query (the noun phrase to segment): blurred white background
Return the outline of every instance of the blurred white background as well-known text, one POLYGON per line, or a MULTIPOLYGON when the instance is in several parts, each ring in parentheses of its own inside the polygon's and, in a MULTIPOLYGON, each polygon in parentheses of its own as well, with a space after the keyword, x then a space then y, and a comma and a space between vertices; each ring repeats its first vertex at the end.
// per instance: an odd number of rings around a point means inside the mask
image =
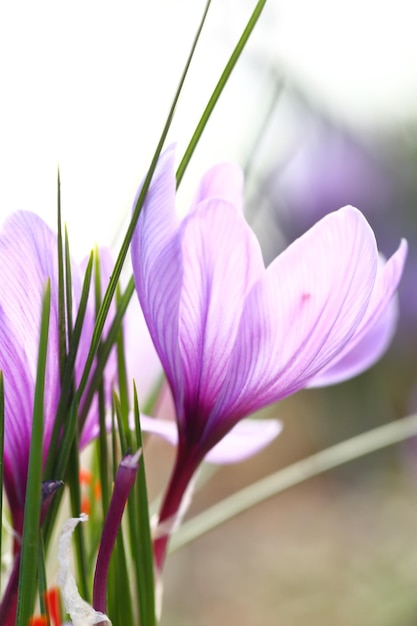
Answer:
MULTIPOLYGON (((51 225, 55 223, 57 165, 61 170, 63 208, 75 252, 82 256, 95 243, 112 243, 123 218, 130 212, 133 197, 152 154, 205 4, 202 0, 109 1, 54 1, 0 3, 0 217, 20 208, 39 212, 51 225)), ((417 40, 415 36, 416 4, 413 0, 349 0, 269 0, 250 43, 206 131, 184 184, 193 187, 200 171, 218 159, 244 159, 252 143, 272 90, 271 72, 297 83, 324 109, 333 112, 353 126, 388 126, 415 114, 417 99, 417 40)), ((256 2, 245 0, 213 0, 207 25, 178 108, 170 139, 178 142, 179 156, 185 147, 208 98, 256 2)))

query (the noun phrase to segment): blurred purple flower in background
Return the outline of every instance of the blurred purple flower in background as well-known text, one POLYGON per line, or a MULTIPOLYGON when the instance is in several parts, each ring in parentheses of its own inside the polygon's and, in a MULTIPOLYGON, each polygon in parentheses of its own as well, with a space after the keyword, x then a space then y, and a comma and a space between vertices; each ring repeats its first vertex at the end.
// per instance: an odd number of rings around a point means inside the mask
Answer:
POLYGON ((299 236, 326 214, 348 204, 365 208, 367 215, 383 217, 390 208, 393 197, 393 181, 389 174, 389 169, 368 149, 351 135, 321 120, 304 137, 303 145, 297 146, 294 153, 278 176, 270 176, 268 182, 268 194, 282 204, 280 223, 287 238, 292 240, 299 236))
MULTIPOLYGON (((250 208, 250 214, 254 216, 254 228, 260 240, 266 262, 270 262, 281 249, 300 236, 318 220, 340 207, 348 204, 356 206, 368 219, 377 238, 380 251, 388 258, 396 248, 400 237, 406 232, 409 243, 417 240, 417 225, 410 195, 411 188, 405 168, 401 168, 392 153, 394 147, 380 136, 377 143, 370 133, 355 133, 303 106, 297 101, 293 106, 296 110, 297 137, 292 140, 283 163, 274 165, 271 157, 263 168, 263 174, 250 208), (263 211, 258 212, 259 205, 263 211)), ((417 299, 414 287, 417 265, 416 246, 410 244, 409 257, 399 289, 400 313, 399 332, 403 349, 407 350, 414 341, 410 339, 410 334, 417 342, 417 299)))
MULTIPOLYGON (((321 384, 343 380, 360 372, 381 356, 380 334, 390 335, 397 302, 391 300, 400 279, 406 254, 405 241, 386 264, 379 257, 374 234, 362 214, 350 206, 329 215, 291 245, 265 269, 260 246, 243 216, 243 178, 240 169, 232 164, 217 165, 204 176, 188 214, 181 222, 175 208, 174 150, 170 148, 162 155, 138 222, 132 242, 132 260, 137 293, 151 334, 173 394, 178 428, 178 448, 176 462, 160 513, 160 523, 174 521, 186 489, 196 469, 207 453, 244 417, 317 381, 321 384)), ((155 539, 156 566, 162 569, 169 533, 155 539)))

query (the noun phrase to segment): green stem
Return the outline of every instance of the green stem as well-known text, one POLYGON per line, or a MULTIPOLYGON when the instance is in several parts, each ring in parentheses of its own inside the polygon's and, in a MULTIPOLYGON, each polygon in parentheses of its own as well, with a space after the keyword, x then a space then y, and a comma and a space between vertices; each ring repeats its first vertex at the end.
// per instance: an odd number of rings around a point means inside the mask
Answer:
POLYGON ((43 299, 37 371, 34 402, 33 418, 26 492, 19 579, 19 589, 16 624, 18 626, 27 626, 33 608, 37 584, 37 568, 39 537, 39 526, 41 511, 41 483, 42 475, 44 394, 50 310, 50 284, 48 280, 43 299))

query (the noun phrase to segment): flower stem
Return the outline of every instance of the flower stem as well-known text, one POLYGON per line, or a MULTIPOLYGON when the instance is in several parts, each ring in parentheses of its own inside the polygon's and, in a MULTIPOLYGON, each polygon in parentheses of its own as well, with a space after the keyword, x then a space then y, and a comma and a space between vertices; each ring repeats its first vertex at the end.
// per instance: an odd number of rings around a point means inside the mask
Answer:
POLYGON ((126 455, 122 460, 117 472, 114 489, 104 526, 96 564, 93 591, 93 606, 96 611, 106 613, 106 594, 108 573, 110 560, 126 503, 131 490, 134 484, 139 465, 140 449, 135 455, 126 455))
POLYGON ((162 570, 167 552, 169 538, 181 521, 184 511, 188 503, 185 496, 187 489, 200 462, 200 458, 195 455, 188 453, 184 455, 179 447, 176 461, 164 499, 160 510, 158 526, 153 544, 155 564, 159 574, 162 570))

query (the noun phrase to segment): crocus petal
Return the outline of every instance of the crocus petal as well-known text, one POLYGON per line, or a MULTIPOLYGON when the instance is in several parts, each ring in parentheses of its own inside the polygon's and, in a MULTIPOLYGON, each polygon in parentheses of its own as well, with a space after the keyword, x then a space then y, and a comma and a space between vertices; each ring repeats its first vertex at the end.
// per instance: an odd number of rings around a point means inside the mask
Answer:
POLYGON ((388 305, 378 321, 370 328, 366 334, 361 334, 359 341, 355 341, 355 335, 344 350, 340 358, 338 357, 326 368, 313 378, 307 386, 311 388, 331 385, 339 383, 354 377, 365 371, 377 362, 386 351, 390 344, 397 327, 398 313, 398 299, 394 298, 388 305))
POLYGON ((182 389, 182 379, 178 340, 178 324, 179 302, 182 280, 182 265, 180 241, 178 234, 179 222, 175 207, 174 149, 170 147, 160 158, 132 239, 132 263, 136 289, 153 341, 172 389, 182 389))
MULTIPOLYGON (((237 423, 234 427, 206 456, 204 461, 215 464, 228 464, 238 462, 250 457, 259 452, 276 438, 282 431, 283 425, 279 420, 271 419, 260 420, 248 418, 237 423)), ((170 420, 156 419, 141 414, 141 427, 144 432, 155 434, 161 437, 173 446, 178 446, 178 431, 176 423, 170 420)))
POLYGON ((59 391, 56 383, 59 378, 59 369, 55 366, 59 362, 58 349, 58 296, 56 287, 58 283, 57 262, 57 248, 56 237, 44 222, 36 215, 29 212, 21 211, 13 214, 4 222, 0 235, 0 294, 3 294, 1 303, 10 331, 24 348, 29 375, 32 380, 36 380, 42 300, 47 279, 51 280, 51 300, 45 390, 45 414, 51 414, 57 404, 59 391))
MULTIPOLYGON (((257 242, 241 215, 241 189, 233 190, 237 178, 219 166, 203 179, 189 214, 178 224, 174 204, 173 153, 163 156, 155 178, 161 198, 159 204, 151 200, 146 202, 133 240, 133 264, 138 296, 173 393, 178 427, 178 453, 169 485, 160 510, 161 523, 175 518, 188 485, 201 461, 243 417, 306 386, 320 373, 336 363, 337 357, 361 342, 382 318, 397 285, 402 266, 395 255, 381 271, 374 233, 362 214, 351 206, 327 216, 288 248, 265 270, 257 242)), ((156 566, 161 570, 169 540, 167 535, 155 538, 154 551, 156 566)), ((389 339, 378 334, 379 348, 389 339)), ((171 425, 169 439, 175 435, 175 426, 171 425)))
POLYGON ((380 258, 374 287, 366 313, 352 338, 335 359, 310 382, 309 386, 320 386, 337 383, 357 375, 375 363, 387 349, 394 333, 398 316, 398 306, 397 299, 394 295, 401 277, 407 253, 407 241, 402 240, 398 249, 387 262, 380 258))
POLYGON ((125 315, 124 320, 125 336, 128 340, 125 341, 125 353, 128 370, 135 378, 139 401, 141 406, 148 402, 153 394, 163 375, 163 370, 160 359, 157 354, 144 318, 138 299, 134 297, 131 301, 125 315))
POLYGON ((220 199, 233 205, 238 212, 243 212, 243 188, 244 182, 242 169, 234 163, 221 163, 213 167, 203 176, 196 194, 193 200, 190 211, 191 212, 197 208, 201 202, 210 199, 220 199))
POLYGON ((45 377, 44 405, 45 409, 44 434, 47 449, 58 400, 59 388, 58 321, 57 266, 56 262, 57 250, 56 237, 43 221, 33 213, 21 211, 13 214, 3 223, 0 235, 0 368, 3 372, 5 391, 5 484, 11 509, 23 507, 33 414, 33 398, 37 368, 42 301, 46 283, 49 277, 51 286, 51 301, 47 359, 45 377))
POLYGON ((358 327, 368 307, 377 274, 378 256, 374 234, 362 214, 352 207, 347 207, 324 218, 302 237, 289 246, 268 268, 264 276, 254 287, 247 299, 225 383, 207 427, 207 431, 216 426, 217 416, 226 416, 229 424, 246 414, 301 389, 343 349, 358 327))
POLYGON ((29 373, 29 366, 25 352, 22 348, 20 343, 14 335, 4 312, 0 306, 0 369, 3 373, 5 384, 5 410, 6 420, 4 450, 4 483, 12 512, 24 506, 26 480, 31 436, 33 409, 34 384, 29 373))
POLYGON ((260 420, 247 418, 237 423, 220 442, 209 451, 204 460, 211 463, 218 464, 229 464, 244 460, 258 453, 268 445, 282 432, 283 426, 282 422, 274 419, 260 420))
POLYGON ((244 219, 234 206, 220 200, 209 200, 200 204, 198 208, 183 220, 181 229, 182 241, 183 275, 179 322, 179 341, 184 374, 185 398, 185 411, 195 416, 191 427, 196 428, 199 420, 204 423, 216 399, 224 379, 225 369, 233 348, 246 295, 265 270, 258 241, 244 219))

